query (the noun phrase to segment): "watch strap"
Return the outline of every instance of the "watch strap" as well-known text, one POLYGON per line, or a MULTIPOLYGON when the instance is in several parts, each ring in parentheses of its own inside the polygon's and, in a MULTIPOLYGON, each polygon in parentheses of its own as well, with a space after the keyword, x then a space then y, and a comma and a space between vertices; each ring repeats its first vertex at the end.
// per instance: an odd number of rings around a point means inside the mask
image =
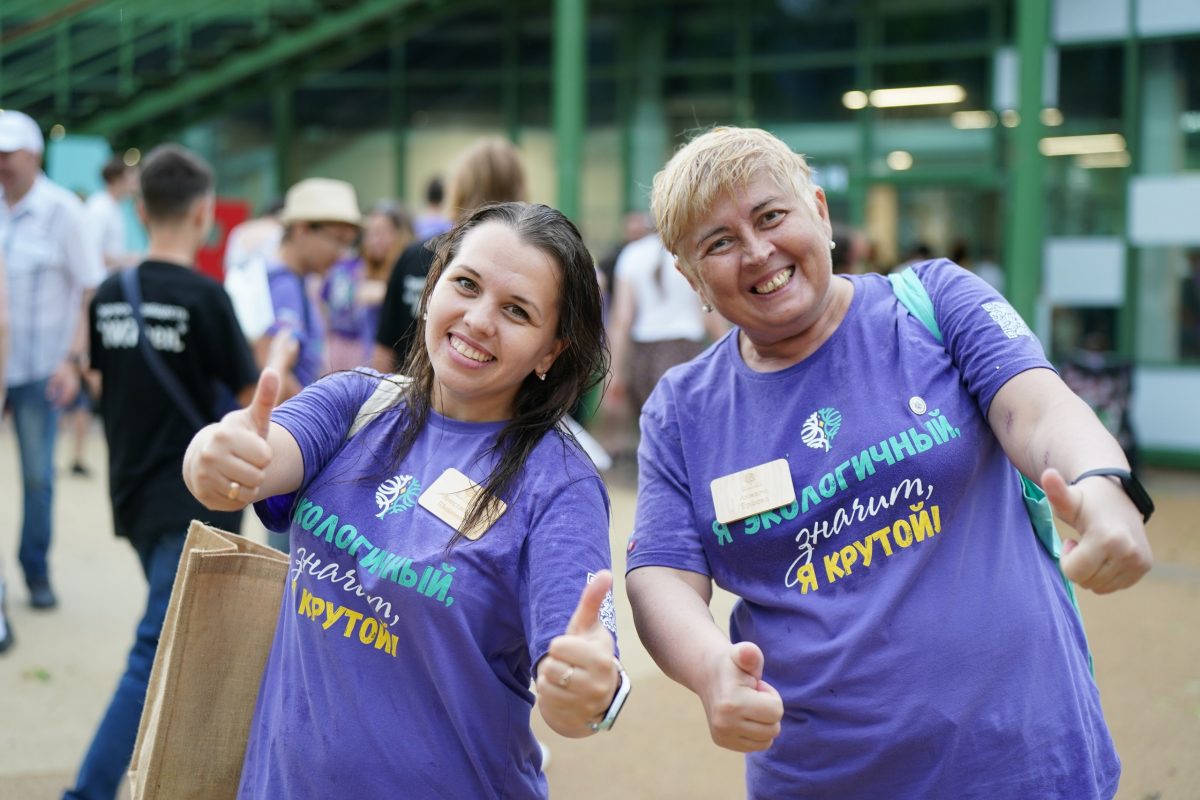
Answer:
POLYGON ((1155 509, 1153 500, 1137 478, 1130 470, 1114 467, 1104 467, 1086 471, 1071 481, 1069 485, 1075 485, 1085 478, 1094 477, 1114 477, 1118 479, 1122 488, 1138 510, 1142 513, 1144 522, 1148 521, 1155 509))
POLYGON ((615 722, 631 690, 630 678, 618 660, 614 658, 614 664, 618 671, 619 682, 618 687, 610 704, 603 717, 597 721, 588 721, 587 726, 593 732, 597 732, 610 729, 615 722))

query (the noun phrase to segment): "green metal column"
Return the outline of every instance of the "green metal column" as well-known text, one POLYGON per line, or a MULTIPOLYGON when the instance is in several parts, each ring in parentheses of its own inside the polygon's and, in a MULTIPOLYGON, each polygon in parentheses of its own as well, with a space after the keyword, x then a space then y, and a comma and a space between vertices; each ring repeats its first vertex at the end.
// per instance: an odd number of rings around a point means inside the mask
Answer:
POLYGON ((504 125, 508 139, 515 144, 520 142, 520 29, 519 11, 514 3, 507 3, 504 10, 504 44, 501 94, 504 125))
MULTIPOLYGON (((393 197, 403 200, 407 197, 407 101, 406 38, 401 28, 397 26, 393 31, 390 47, 390 64, 389 111, 394 163, 393 187, 393 197)), ((415 201, 414 207, 421 207, 422 199, 415 201)))
MULTIPOLYGON (((858 148, 851 166, 848 191, 850 224, 857 228, 864 228, 866 224, 868 194, 871 182, 874 142, 875 114, 870 105, 856 112, 858 148)), ((881 37, 880 12, 872 1, 858 17, 858 43, 856 63, 856 88, 870 95, 875 83, 875 66, 876 50, 881 37)))
POLYGON ((1034 321, 1042 274, 1044 198, 1044 161, 1037 147, 1043 131, 1040 117, 1045 54, 1048 41, 1048 6, 1044 0, 1016 0, 1016 18, 1019 70, 1019 123, 1014 130, 1011 167, 1012 183, 1008 196, 1010 210, 1006 267, 1009 299, 1015 309, 1030 323, 1034 321))
POLYGON ((275 174, 277 195, 281 198, 292 183, 290 163, 291 144, 294 134, 294 115, 293 111, 294 89, 290 86, 283 86, 275 89, 272 95, 272 110, 275 151, 275 174))
POLYGON ((580 209, 580 178, 586 111, 586 0, 555 0, 554 10, 553 79, 553 121, 556 144, 557 204, 560 211, 569 218, 575 219, 580 209))
POLYGON ((724 13, 734 15, 731 21, 734 37, 734 117, 737 125, 745 127, 755 126, 754 117, 751 60, 753 49, 751 25, 751 14, 745 9, 731 4, 723 9, 724 13))
POLYGON ((54 105, 55 113, 61 115, 65 115, 70 111, 71 88, 70 23, 66 22, 59 27, 55 35, 55 45, 56 65, 54 105))
POLYGON ((620 2, 617 6, 618 31, 617 48, 617 120, 619 128, 619 146, 621 170, 621 209, 623 214, 639 208, 630 189, 634 184, 633 149, 633 125, 636 94, 636 50, 634 46, 634 16, 627 2, 620 2))
POLYGON ((630 122, 630 169, 625 187, 629 208, 635 210, 648 209, 648 190, 656 173, 663 167, 670 150, 670 135, 663 101, 668 19, 663 13, 635 12, 633 38, 636 56, 630 63, 636 72, 633 77, 634 95, 633 113, 630 122))
MULTIPOLYGON (((1125 292, 1124 303, 1117 316, 1116 349, 1121 356, 1132 359, 1135 355, 1136 337, 1136 322, 1139 314, 1138 301, 1139 250, 1132 245, 1128 228, 1129 190, 1132 177, 1137 174, 1142 166, 1141 149, 1142 130, 1141 85, 1141 50, 1136 32, 1132 29, 1127 33, 1124 49, 1124 63, 1122 101, 1122 127, 1131 161, 1124 173, 1125 181, 1122 196, 1122 218, 1125 222, 1124 236, 1125 268, 1125 292)), ((1128 0, 1129 21, 1136 20, 1136 0, 1128 0)))

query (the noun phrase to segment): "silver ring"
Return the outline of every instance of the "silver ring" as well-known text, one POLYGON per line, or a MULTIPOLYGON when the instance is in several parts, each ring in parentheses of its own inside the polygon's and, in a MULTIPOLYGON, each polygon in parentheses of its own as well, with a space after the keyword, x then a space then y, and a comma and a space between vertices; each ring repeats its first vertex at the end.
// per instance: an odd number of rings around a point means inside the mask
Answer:
POLYGON ((574 666, 568 666, 567 670, 563 674, 557 681, 558 685, 563 688, 567 688, 574 672, 574 666))
POLYGON ((239 483, 235 481, 230 481, 229 487, 226 494, 227 498, 232 501, 236 501, 241 487, 239 483))

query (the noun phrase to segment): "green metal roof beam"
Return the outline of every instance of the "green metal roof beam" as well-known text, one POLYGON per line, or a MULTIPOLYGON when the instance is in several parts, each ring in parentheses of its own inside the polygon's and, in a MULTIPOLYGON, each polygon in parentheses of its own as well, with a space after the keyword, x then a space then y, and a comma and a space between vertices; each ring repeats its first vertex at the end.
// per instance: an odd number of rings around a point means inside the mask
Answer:
POLYGON ((253 52, 231 58, 208 71, 166 91, 146 95, 93 123, 83 125, 85 131, 102 135, 111 135, 128 129, 174 109, 194 102, 233 83, 250 78, 280 62, 303 54, 402 11, 415 4, 415 0, 370 0, 360 5, 336 14, 328 12, 320 22, 263 46, 253 52))

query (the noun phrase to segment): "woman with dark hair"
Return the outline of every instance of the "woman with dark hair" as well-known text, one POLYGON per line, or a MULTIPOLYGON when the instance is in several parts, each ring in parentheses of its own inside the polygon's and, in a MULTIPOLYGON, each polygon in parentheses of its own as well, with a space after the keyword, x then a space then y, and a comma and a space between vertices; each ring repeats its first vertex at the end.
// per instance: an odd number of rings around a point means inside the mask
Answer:
POLYGON ((537 743, 529 726, 531 676, 537 679, 537 706, 550 728, 577 738, 610 727, 629 689, 614 653, 607 495, 596 470, 559 423, 585 390, 605 371, 599 292, 590 255, 573 223, 548 206, 507 203, 482 207, 462 221, 441 244, 419 305, 418 340, 408 354, 404 379, 363 370, 333 374, 271 413, 278 381, 264 376, 252 406, 200 431, 190 447, 183 470, 190 489, 210 508, 237 509, 252 501, 267 527, 289 530, 294 560, 250 733, 239 795, 243 798, 404 797, 542 798, 547 791, 537 743))

